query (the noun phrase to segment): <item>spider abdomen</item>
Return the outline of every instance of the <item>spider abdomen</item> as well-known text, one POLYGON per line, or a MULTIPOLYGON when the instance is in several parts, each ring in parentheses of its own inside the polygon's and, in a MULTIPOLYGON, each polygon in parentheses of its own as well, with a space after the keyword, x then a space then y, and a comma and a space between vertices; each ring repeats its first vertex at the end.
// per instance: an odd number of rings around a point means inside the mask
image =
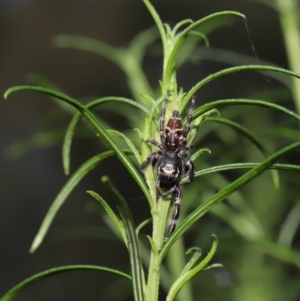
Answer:
POLYGON ((160 180, 160 181, 173 183, 179 180, 179 178, 181 174, 182 167, 181 165, 181 161, 176 158, 172 158, 172 156, 164 156, 160 161, 158 166, 157 167, 157 173, 160 180))

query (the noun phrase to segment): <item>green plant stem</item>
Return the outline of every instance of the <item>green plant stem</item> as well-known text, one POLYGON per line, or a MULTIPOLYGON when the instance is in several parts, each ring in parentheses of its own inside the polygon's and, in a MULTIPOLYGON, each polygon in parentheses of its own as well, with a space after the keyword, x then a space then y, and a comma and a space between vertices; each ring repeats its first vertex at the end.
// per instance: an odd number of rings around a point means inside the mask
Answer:
POLYGON ((146 292, 146 301, 154 301, 158 300, 158 296, 160 279, 160 273, 161 263, 159 260, 159 256, 163 241, 166 223, 167 218, 170 204, 170 201, 165 200, 161 198, 155 203, 157 204, 153 204, 152 212, 153 222, 153 233, 152 237, 155 250, 152 245, 150 260, 148 276, 148 280, 146 292))
MULTIPOLYGON (((299 6, 298 1, 292 0, 276 0, 279 13, 280 20, 282 28, 282 32, 285 44, 286 51, 290 69, 296 72, 300 73, 300 58, 299 54, 300 48, 299 13, 299 6)), ((296 78, 292 78, 292 91, 295 104, 298 113, 300 113, 300 85, 296 78)))
MULTIPOLYGON (((153 229, 152 238, 150 238, 151 246, 151 251, 146 292, 146 301, 154 301, 158 300, 159 287, 160 281, 161 263, 159 260, 159 255, 162 248, 166 225, 170 204, 170 200, 159 198, 157 201, 154 173, 152 167, 148 167, 145 171, 145 176, 149 189, 150 194, 152 198, 151 213, 153 220, 153 229)), ((173 107, 176 106, 177 97, 174 94, 177 93, 177 86, 175 72, 172 77, 172 86, 176 90, 172 90, 173 94, 169 100, 166 116, 169 116, 173 107)), ((152 125, 153 120, 146 117, 145 124, 144 137, 147 138, 152 137, 152 125)), ((144 160, 151 154, 151 148, 145 142, 142 146, 142 160, 144 160)), ((168 82, 167 87, 162 85, 162 91, 168 91, 170 84, 168 82)))
MULTIPOLYGON (((146 301, 154 301, 158 300, 158 296, 160 279, 160 273, 159 252, 162 247, 165 225, 169 210, 170 202, 162 199, 156 200, 156 191, 154 173, 152 168, 148 166, 145 170, 145 178, 148 185, 151 198, 150 207, 151 205, 151 213, 153 221, 153 233, 152 238, 149 238, 151 243, 151 251, 146 291, 145 298, 146 301)), ((147 138, 152 137, 152 121, 146 116, 145 122, 144 138, 149 139, 147 138)), ((143 161, 150 155, 151 151, 151 147, 146 143, 142 143, 142 150, 141 155, 143 161)))

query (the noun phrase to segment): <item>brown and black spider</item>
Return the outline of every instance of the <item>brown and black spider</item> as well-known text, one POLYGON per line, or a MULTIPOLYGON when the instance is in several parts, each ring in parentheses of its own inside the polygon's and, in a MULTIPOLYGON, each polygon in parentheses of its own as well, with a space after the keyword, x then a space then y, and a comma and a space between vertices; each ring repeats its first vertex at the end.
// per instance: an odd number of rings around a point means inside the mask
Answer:
POLYGON ((174 198, 175 211, 173 215, 169 226, 166 232, 165 239, 169 237, 175 229, 179 217, 182 198, 182 186, 193 181, 194 177, 194 165, 188 158, 193 146, 191 145, 187 145, 187 136, 190 130, 193 112, 195 107, 195 98, 193 98, 188 113, 188 119, 184 128, 178 111, 174 110, 171 117, 166 126, 165 125, 165 117, 166 103, 163 105, 160 117, 160 131, 161 143, 158 142, 152 139, 143 141, 157 146, 160 150, 149 155, 140 167, 141 172, 151 162, 152 167, 156 169, 158 178, 157 177, 156 184, 157 196, 160 195, 164 198, 172 194, 174 198), (188 175, 188 179, 185 181, 180 183, 181 176, 186 174, 188 175), (167 191, 162 191, 163 187, 167 191))

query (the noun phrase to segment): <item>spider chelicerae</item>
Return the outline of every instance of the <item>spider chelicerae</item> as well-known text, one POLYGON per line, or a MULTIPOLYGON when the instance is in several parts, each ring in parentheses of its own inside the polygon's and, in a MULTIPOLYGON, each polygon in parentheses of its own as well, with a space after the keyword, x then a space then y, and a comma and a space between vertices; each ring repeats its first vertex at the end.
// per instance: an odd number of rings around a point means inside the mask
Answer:
POLYGON ((188 111, 188 117, 184 128, 181 119, 177 110, 174 110, 171 117, 166 126, 165 125, 165 115, 167 100, 164 104, 161 111, 160 120, 160 133, 161 143, 158 142, 152 139, 143 141, 147 143, 152 144, 159 148, 159 150, 149 155, 140 167, 141 172, 151 162, 152 167, 156 169, 157 173, 156 188, 158 197, 160 195, 164 198, 170 195, 174 197, 175 210, 170 223, 166 231, 165 240, 170 236, 175 229, 179 217, 182 198, 182 186, 193 181, 194 177, 194 165, 188 158, 193 146, 191 145, 187 145, 187 136, 191 127, 192 117, 195 106, 195 98, 192 98, 190 109, 188 111), (180 183, 181 176, 186 174, 188 175, 188 179, 180 183))

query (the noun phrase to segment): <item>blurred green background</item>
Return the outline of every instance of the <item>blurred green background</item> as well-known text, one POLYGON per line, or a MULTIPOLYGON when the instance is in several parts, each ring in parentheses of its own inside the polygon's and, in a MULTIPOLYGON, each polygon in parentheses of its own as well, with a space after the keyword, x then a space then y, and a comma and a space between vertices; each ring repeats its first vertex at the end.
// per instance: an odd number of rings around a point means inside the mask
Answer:
MULTIPOLYGON (((54 102, 48 101, 45 96, 29 93, 19 93, 0 103, 0 295, 28 276, 49 268, 69 264, 97 264, 129 271, 127 252, 95 212, 94 203, 84 192, 90 188, 104 195, 100 179, 102 175, 109 175, 129 202, 137 224, 149 217, 148 205, 141 192, 118 162, 112 159, 96 169, 77 187, 59 213, 43 245, 32 255, 27 254, 30 245, 50 204, 66 180, 61 166, 61 143, 64 129, 71 117, 64 115, 54 102)), ((56 34, 72 34, 95 38, 117 47, 125 46, 141 31, 153 26, 153 21, 140 0, 57 1, 51 0, 1 1, 0 5, 0 93, 12 86, 32 82, 34 73, 46 78, 66 93, 78 99, 89 97, 116 96, 132 97, 124 75, 115 65, 96 54, 69 49, 56 49, 50 42, 56 34)), ((198 222, 185 239, 186 248, 197 245, 205 252, 209 250, 212 232, 219 237, 220 242, 216 258, 212 261, 223 263, 224 268, 207 271, 197 276, 192 285, 196 300, 300 300, 300 262, 298 225, 300 212, 299 207, 298 174, 281 171, 281 188, 275 189, 268 171, 263 176, 253 181, 198 222)), ((166 0, 152 2, 164 22, 175 23, 187 17, 195 20, 217 11, 236 10, 246 15, 251 41, 243 20, 227 19, 209 34, 210 49, 204 49, 200 44, 190 62, 178 71, 178 84, 187 90, 202 78, 221 69, 237 64, 257 64, 266 61, 289 69, 278 13, 272 7, 276 0, 265 1, 267 5, 255 1, 233 0, 166 0), (259 60, 254 56, 253 44, 259 60)), ((97 298, 104 300, 131 300, 131 288, 125 280, 116 280, 114 276, 92 272, 74 272, 47 279, 24 290, 15 300, 77 300, 97 298)), ((213 82, 197 93, 197 104, 228 98, 247 98, 268 100, 296 110, 289 88, 290 78, 283 76, 277 80, 265 73, 244 72, 222 78, 213 82)), ((197 170, 214 165, 238 162, 255 162, 264 158, 253 146, 230 128, 207 122, 200 130, 196 148, 209 147, 213 153, 197 158, 197 170)), ((266 144, 271 152, 300 137, 297 122, 280 114, 260 108, 231 107, 221 110, 222 116, 233 119, 248 127, 266 144)), ((210 175, 199 178, 185 190, 182 211, 183 216, 202 201, 242 173, 238 171, 210 175)), ((94 139, 87 140, 83 126, 72 148, 72 170, 104 147, 94 139)), ((150 47, 144 63, 144 69, 153 88, 157 88, 161 73, 161 54, 159 41, 150 47)), ((126 119, 114 114, 108 106, 100 115, 105 121, 119 130, 128 129, 126 119)), ((283 159, 285 163, 300 163, 299 152, 283 159)), ((145 229, 144 234, 150 234, 150 227, 145 229)), ((163 289, 160 300, 164 300, 163 289)))

